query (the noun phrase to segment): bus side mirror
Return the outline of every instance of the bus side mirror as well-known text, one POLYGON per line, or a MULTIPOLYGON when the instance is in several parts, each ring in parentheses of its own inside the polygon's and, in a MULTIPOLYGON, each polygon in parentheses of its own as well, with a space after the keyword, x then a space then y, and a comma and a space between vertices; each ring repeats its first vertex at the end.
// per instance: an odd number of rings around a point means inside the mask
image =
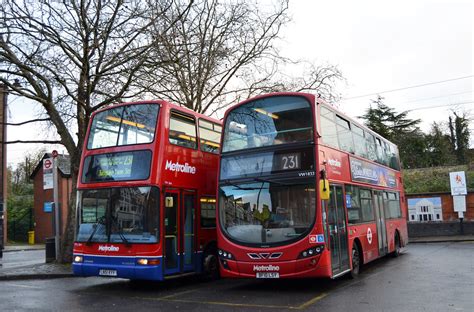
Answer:
POLYGON ((323 200, 329 200, 330 197, 329 182, 327 179, 321 179, 320 182, 319 186, 320 190, 320 199, 323 200))
POLYGON ((168 208, 172 208, 174 206, 173 197, 165 197, 165 207, 168 208))

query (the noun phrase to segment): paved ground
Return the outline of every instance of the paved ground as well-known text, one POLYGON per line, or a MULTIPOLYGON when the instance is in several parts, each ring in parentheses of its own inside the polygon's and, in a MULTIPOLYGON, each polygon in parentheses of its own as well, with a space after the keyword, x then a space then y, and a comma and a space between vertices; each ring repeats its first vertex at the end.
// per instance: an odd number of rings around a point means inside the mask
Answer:
POLYGON ((164 282, 137 284, 122 279, 100 278, 62 278, 43 280, 34 279, 26 280, 1 280, 0 311, 94 311, 107 312, 143 310, 162 311, 264 311, 340 311, 363 312, 394 311, 472 311, 474 288, 474 241, 453 242, 414 244, 407 247, 399 258, 384 257, 365 266, 359 279, 353 280, 342 278, 334 280, 320 279, 288 280, 220 280, 213 282, 204 282, 192 277, 169 280, 164 282))
POLYGON ((46 263, 45 259, 46 257, 44 245, 8 245, 4 251, 3 256, 0 260, 0 280, 47 278, 54 278, 72 276, 71 265, 64 265, 52 263, 46 263))
MULTIPOLYGON (((45 245, 8 245, 4 251, 4 257, 0 261, 0 280, 47 278, 59 278, 72 275, 71 265, 66 265, 51 263, 45 263, 45 245)), ((410 238, 410 243, 451 242, 470 241, 474 241, 474 236, 440 236, 436 237, 430 237, 410 238)))

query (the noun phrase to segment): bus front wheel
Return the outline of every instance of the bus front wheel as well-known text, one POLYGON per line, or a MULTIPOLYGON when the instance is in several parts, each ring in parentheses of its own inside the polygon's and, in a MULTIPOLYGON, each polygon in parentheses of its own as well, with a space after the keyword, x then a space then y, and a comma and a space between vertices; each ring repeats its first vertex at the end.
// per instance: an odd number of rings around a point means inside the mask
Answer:
POLYGON ((219 278, 219 264, 218 260, 217 253, 212 250, 210 250, 205 252, 203 259, 203 266, 205 277, 209 279, 214 280, 219 278))
POLYGON ((353 278, 355 278, 359 276, 360 270, 361 260, 360 256, 360 252, 357 244, 355 243, 354 242, 352 249, 352 268, 350 273, 350 277, 353 278))

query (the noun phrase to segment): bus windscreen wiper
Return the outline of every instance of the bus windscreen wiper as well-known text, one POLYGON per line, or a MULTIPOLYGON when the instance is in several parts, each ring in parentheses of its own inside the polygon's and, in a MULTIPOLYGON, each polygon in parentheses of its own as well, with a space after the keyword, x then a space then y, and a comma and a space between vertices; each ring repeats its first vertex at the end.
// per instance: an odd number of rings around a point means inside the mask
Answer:
POLYGON ((96 223, 92 226, 94 226, 94 228, 86 243, 86 245, 90 245, 92 242, 92 240, 97 231, 97 230, 99 227, 99 225, 105 225, 105 216, 98 218, 96 223))
POLYGON ((117 227, 117 233, 122 241, 124 242, 125 246, 131 246, 131 244, 128 240, 123 233, 123 228, 119 226, 119 224, 116 218, 112 216, 111 219, 112 219, 112 223, 116 225, 117 227))

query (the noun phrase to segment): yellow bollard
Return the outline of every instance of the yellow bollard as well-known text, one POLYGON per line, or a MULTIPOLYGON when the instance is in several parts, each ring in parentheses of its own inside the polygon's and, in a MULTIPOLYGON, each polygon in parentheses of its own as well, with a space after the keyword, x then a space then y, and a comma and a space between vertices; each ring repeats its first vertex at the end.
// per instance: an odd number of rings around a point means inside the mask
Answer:
POLYGON ((30 245, 34 245, 35 243, 35 238, 34 233, 36 232, 32 231, 28 231, 28 242, 30 245))

